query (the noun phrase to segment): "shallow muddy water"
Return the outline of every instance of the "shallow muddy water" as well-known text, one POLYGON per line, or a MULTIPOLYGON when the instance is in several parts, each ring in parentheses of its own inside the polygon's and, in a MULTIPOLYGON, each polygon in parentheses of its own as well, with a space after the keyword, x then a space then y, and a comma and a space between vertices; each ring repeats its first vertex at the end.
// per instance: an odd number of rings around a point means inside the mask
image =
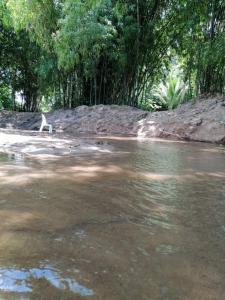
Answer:
POLYGON ((225 148, 219 146, 196 143, 177 143, 161 141, 147 141, 103 139, 99 143, 110 143, 110 150, 105 152, 95 151, 91 154, 51 159, 1 154, 0 162, 0 299, 40 299, 149 300, 221 300, 225 299, 225 148))

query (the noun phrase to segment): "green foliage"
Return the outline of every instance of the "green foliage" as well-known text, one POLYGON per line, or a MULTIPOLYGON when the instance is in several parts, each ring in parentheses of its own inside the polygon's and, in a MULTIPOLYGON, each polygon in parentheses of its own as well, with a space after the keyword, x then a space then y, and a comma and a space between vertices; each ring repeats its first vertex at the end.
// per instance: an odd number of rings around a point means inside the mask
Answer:
POLYGON ((167 75, 164 80, 146 89, 145 94, 140 98, 139 105, 140 108, 150 111, 164 110, 173 109, 177 107, 180 104, 190 100, 194 96, 190 93, 189 88, 187 83, 185 83, 183 79, 184 77, 181 66, 177 61, 177 58, 173 58, 173 63, 171 67, 171 71, 167 75))
POLYGON ((200 93, 207 93, 224 92, 225 84, 225 45, 224 26, 225 4, 223 0, 193 0, 163 1, 148 0, 144 1, 136 0, 56 0, 0 0, 0 86, 6 86, 10 92, 11 105, 15 110, 14 95, 16 91, 23 91, 25 101, 24 110, 31 110, 57 108, 63 107, 68 108, 75 107, 82 104, 90 105, 97 104, 124 104, 143 107, 150 110, 173 108, 185 100, 200 93), (168 70, 175 56, 181 61, 184 72, 184 78, 179 76, 168 77, 168 70), (153 91, 158 82, 162 83, 153 91))
POLYGON ((7 0, 7 8, 9 9, 13 22, 15 29, 20 30, 25 29, 29 32, 31 39, 35 41, 39 44, 45 49, 51 52, 53 44, 53 37, 54 33, 57 29, 57 21, 59 14, 61 1, 47 0, 11 0, 7 0))
POLYGON ((150 93, 147 93, 147 95, 145 95, 145 99, 139 102, 139 108, 150 111, 154 111, 172 109, 177 108, 178 105, 185 102, 191 100, 188 96, 188 86, 184 83, 180 77, 174 77, 170 75, 165 81, 153 87, 150 93))
POLYGON ((172 31, 173 45, 177 52, 184 60, 184 69, 186 72, 187 79, 190 79, 194 73, 195 77, 194 83, 196 90, 196 94, 203 93, 223 93, 225 85, 225 20, 225 4, 224 0, 201 0, 197 1, 180 1, 180 5, 174 4, 174 9, 176 9, 176 22, 175 24, 178 28, 179 32, 176 34, 172 31))
POLYGON ((117 34, 116 28, 112 23, 113 14, 112 13, 112 6, 110 1, 106 2, 95 3, 92 5, 88 2, 69 0, 67 0, 63 9, 62 17, 59 21, 59 26, 60 30, 57 32, 56 39, 56 49, 59 59, 59 64, 68 69, 83 63, 87 76, 89 72, 94 72, 104 49, 108 51, 114 38, 116 38, 117 34))
POLYGON ((0 85, 0 109, 11 110, 13 108, 12 105, 10 94, 10 91, 7 85, 0 85))
POLYGON ((181 79, 170 76, 165 83, 160 83, 158 87, 154 90, 154 95, 155 97, 161 105, 167 107, 168 109, 172 109, 176 108, 179 104, 183 103, 186 99, 187 93, 188 88, 187 87, 181 79))
MULTIPOLYGON (((44 112, 48 112, 55 108, 54 105, 55 105, 54 98, 51 96, 47 96, 49 97, 42 97, 42 99, 41 99, 39 107, 38 106, 39 111, 44 112)), ((56 107, 59 108, 61 107, 56 107)))
POLYGON ((163 103, 159 102, 159 100, 154 98, 154 96, 151 97, 147 99, 143 102, 143 101, 138 103, 138 108, 140 108, 140 109, 152 112, 161 110, 165 110, 164 109, 163 103))
MULTIPOLYGON (((136 105, 138 96, 148 77, 153 80, 164 63, 161 58, 166 54, 162 43, 156 44, 156 40, 164 40, 166 36, 155 37, 164 23, 161 14, 165 3, 151 0, 145 2, 133 1, 123 1, 99 0, 93 1, 68 0, 62 1, 8 0, 8 6, 17 29, 26 28, 32 38, 47 51, 45 58, 55 60, 54 69, 50 72, 57 76, 52 76, 54 84, 51 79, 49 83, 57 95, 57 101, 65 106, 74 106, 84 103, 88 104, 107 103, 120 103, 136 105)), ((43 74, 39 73, 41 80, 43 74)))

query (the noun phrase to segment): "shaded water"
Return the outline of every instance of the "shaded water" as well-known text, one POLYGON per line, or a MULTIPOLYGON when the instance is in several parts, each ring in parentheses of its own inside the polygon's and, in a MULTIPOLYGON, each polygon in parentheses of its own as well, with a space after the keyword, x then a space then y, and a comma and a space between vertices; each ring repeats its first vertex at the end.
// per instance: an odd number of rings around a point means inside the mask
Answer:
POLYGON ((201 144, 140 141, 123 141, 111 140, 112 153, 96 153, 52 160, 34 159, 17 156, 0 155, 0 299, 79 299, 130 300, 167 300, 185 299, 202 300, 225 299, 225 151, 223 147, 201 144))

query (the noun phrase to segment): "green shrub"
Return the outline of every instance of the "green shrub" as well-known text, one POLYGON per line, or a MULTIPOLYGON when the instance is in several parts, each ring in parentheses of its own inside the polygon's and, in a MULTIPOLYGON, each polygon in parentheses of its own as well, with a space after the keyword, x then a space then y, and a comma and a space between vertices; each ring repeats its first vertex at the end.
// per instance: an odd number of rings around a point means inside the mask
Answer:
POLYGON ((12 108, 12 104, 11 100, 10 93, 8 86, 4 85, 0 85, 0 109, 2 109, 11 110, 12 108))
POLYGON ((176 108, 179 104, 185 102, 188 98, 187 99, 188 88, 186 84, 178 77, 169 76, 168 80, 164 83, 160 83, 159 86, 154 89, 153 94, 158 101, 162 103, 168 109, 172 109, 176 108))

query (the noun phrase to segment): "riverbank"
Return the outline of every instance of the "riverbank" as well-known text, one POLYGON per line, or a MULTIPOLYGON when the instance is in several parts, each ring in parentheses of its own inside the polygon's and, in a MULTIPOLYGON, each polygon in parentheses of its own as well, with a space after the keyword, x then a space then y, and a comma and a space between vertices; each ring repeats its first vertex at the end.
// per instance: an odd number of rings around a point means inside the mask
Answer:
POLYGON ((0 129, 0 152, 14 155, 14 154, 45 158, 49 159, 62 156, 68 156, 76 154, 82 155, 83 154, 93 153, 101 155, 112 151, 112 147, 108 141, 100 140, 93 138, 76 137, 69 136, 63 133, 50 135, 46 132, 41 133, 34 131, 19 130, 11 129, 12 130, 4 129, 0 129))
POLYGON ((41 123, 41 113, 19 113, 3 111, 0 114, 0 128, 4 128, 1 132, 1 146, 4 142, 4 138, 10 143, 10 138, 8 139, 3 135, 12 133, 20 138, 21 132, 25 143, 27 134, 33 136, 38 136, 34 139, 43 139, 48 145, 48 139, 56 139, 60 136, 60 145, 63 139, 73 148, 76 143, 80 144, 80 140, 76 137, 89 135, 102 136, 116 135, 119 136, 130 136, 143 138, 165 138, 179 140, 186 140, 225 144, 225 98, 221 96, 218 97, 198 99, 195 103, 190 102, 182 105, 172 111, 166 111, 150 113, 133 107, 112 105, 99 105, 90 107, 82 106, 72 110, 59 110, 52 112, 46 114, 48 122, 52 124, 54 130, 53 137, 45 133, 37 133, 41 123))

